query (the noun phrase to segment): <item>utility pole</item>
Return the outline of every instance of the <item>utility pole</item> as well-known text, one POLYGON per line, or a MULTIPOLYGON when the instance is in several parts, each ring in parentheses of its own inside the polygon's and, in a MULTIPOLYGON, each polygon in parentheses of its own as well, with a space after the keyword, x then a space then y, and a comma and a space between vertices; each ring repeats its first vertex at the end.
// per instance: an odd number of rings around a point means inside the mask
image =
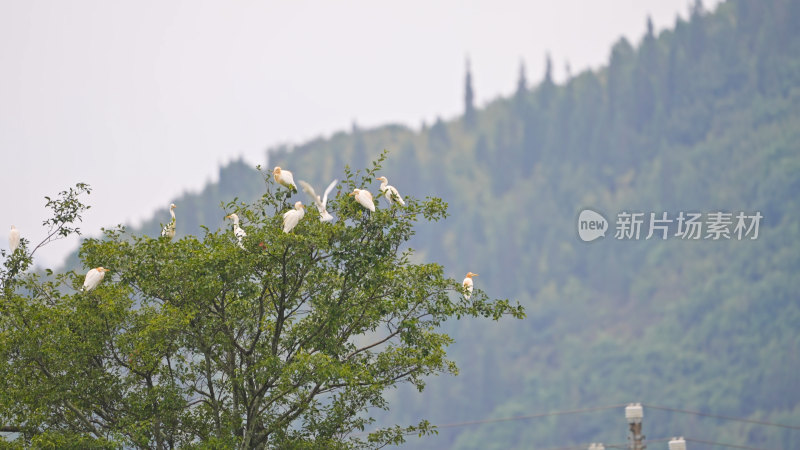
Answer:
POLYGON ((628 438, 629 440, 629 449, 636 450, 643 450, 647 448, 644 442, 645 437, 642 433, 642 429, 643 409, 641 403, 632 403, 625 407, 625 416, 629 425, 630 434, 628 438))

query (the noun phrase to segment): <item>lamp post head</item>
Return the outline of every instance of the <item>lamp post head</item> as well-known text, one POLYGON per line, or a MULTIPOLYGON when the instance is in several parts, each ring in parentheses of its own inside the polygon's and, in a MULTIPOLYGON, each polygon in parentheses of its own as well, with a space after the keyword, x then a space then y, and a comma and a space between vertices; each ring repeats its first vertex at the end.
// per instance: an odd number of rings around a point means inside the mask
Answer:
POLYGON ((683 437, 673 437, 668 443, 669 450, 686 450, 686 442, 683 437))
POLYGON ((629 424, 637 424, 642 422, 643 416, 643 409, 641 403, 632 403, 625 407, 625 417, 629 424))

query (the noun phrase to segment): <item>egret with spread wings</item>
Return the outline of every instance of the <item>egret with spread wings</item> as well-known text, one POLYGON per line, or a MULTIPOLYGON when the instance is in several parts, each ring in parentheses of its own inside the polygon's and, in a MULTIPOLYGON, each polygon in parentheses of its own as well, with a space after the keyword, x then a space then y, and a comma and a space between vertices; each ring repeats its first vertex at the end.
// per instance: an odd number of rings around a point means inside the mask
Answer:
POLYGON ((320 214, 320 221, 325 222, 331 221, 334 218, 327 212, 326 208, 328 196, 338 182, 338 180, 333 180, 325 190, 322 199, 315 192, 312 186, 308 183, 302 180, 298 181, 304 191, 312 198, 320 214))

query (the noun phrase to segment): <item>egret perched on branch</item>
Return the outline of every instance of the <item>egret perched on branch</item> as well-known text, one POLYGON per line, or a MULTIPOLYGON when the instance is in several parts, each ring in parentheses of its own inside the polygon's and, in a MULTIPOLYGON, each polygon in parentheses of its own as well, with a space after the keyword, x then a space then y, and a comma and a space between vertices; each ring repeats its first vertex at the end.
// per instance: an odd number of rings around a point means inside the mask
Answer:
POLYGON ((287 170, 283 170, 278 166, 276 166, 273 171, 273 175, 276 182, 287 188, 291 190, 297 190, 296 186, 294 182, 292 173, 287 170))
POLYGON ((108 272, 109 270, 102 267, 98 267, 92 269, 87 272, 83 285, 83 291, 87 292, 93 289, 98 286, 105 276, 105 272, 108 272))
POLYGON ((355 188, 352 193, 348 194, 350 196, 354 196, 355 200, 365 208, 371 211, 371 212, 375 212, 375 207, 372 194, 369 191, 355 188))
POLYGON ((239 248, 245 249, 242 243, 243 239, 247 236, 246 232, 239 226, 239 220, 238 215, 234 213, 229 215, 224 218, 233 220, 233 230, 234 234, 237 239, 239 248))
POLYGON ((18 247, 20 242, 20 234, 18 229, 13 225, 12 225, 10 230, 8 240, 9 238, 9 248, 12 254, 18 247))
POLYGON ((326 208, 328 196, 330 192, 335 187, 339 180, 334 179, 325 190, 322 199, 315 192, 312 186, 303 180, 299 180, 299 183, 304 191, 312 198, 320 214, 320 221, 325 222, 331 221, 334 218, 327 212, 326 208))
POLYGON ((169 211, 171 215, 171 220, 168 224, 163 227, 161 234, 162 237, 168 237, 170 240, 174 238, 176 230, 176 219, 174 211, 176 206, 173 202, 170 206, 169 211))
POLYGON ((294 209, 288 211, 283 214, 283 231, 288 234, 299 222, 305 214, 304 209, 304 205, 299 201, 297 201, 294 206, 294 209))
POLYGON ((466 291, 465 298, 469 300, 473 291, 473 282, 472 277, 479 276, 476 273, 468 272, 465 277, 463 281, 463 286, 466 291))
POLYGON ((404 201, 397 190, 394 186, 388 185, 388 181, 386 177, 383 176, 376 179, 381 182, 380 190, 382 195, 388 200, 390 204, 394 203, 395 201, 402 206, 406 206, 404 201))

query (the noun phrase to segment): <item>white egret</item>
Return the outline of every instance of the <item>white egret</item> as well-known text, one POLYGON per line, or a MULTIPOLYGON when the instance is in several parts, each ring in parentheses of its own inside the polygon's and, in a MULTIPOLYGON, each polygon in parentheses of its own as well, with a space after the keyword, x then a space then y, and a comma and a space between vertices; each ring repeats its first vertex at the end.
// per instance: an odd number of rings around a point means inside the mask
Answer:
POLYGON ((20 242, 20 234, 18 229, 12 224, 9 234, 8 238, 9 242, 9 248, 12 254, 18 247, 20 242))
POLYGON ((245 249, 242 242, 247 235, 246 233, 239 225, 239 219, 237 214, 233 213, 225 217, 227 219, 231 219, 233 222, 233 230, 234 234, 237 239, 239 248, 245 249))
POLYGON ((105 276, 105 272, 108 272, 109 270, 102 267, 98 267, 92 269, 87 272, 83 285, 83 291, 87 292, 93 289, 98 286, 105 276))
POLYGON ((365 208, 371 211, 371 212, 375 212, 375 207, 372 194, 369 191, 355 188, 352 193, 348 194, 350 196, 354 196, 355 200, 365 208))
POLYGON ((405 206, 405 203, 398 191, 394 186, 388 185, 388 181, 386 177, 383 176, 376 179, 381 182, 380 191, 385 197, 389 202, 391 204, 395 202, 399 203, 401 206, 405 206))
POLYGON ((331 221, 334 218, 326 211, 327 200, 329 194, 339 181, 335 179, 329 185, 324 192, 322 199, 315 192, 312 186, 308 183, 302 180, 298 181, 304 191, 312 198, 320 214, 320 221, 325 222, 331 221))
POLYGON ((173 202, 170 206, 169 211, 171 215, 171 220, 168 224, 163 227, 161 234, 162 237, 168 237, 169 239, 173 239, 175 235, 176 229, 176 219, 174 211, 176 206, 173 202))
POLYGON ((290 171, 281 169, 279 166, 276 166, 273 171, 273 175, 276 182, 289 189, 293 190, 297 189, 293 179, 293 175, 290 171))
POLYGON ((294 206, 294 209, 288 211, 283 214, 283 231, 288 234, 299 222, 305 214, 304 209, 304 205, 299 201, 297 201, 294 206))
POLYGON ((472 278, 479 275, 475 273, 468 272, 465 277, 463 281, 463 286, 466 291, 465 298, 469 300, 473 291, 473 282, 472 278))

